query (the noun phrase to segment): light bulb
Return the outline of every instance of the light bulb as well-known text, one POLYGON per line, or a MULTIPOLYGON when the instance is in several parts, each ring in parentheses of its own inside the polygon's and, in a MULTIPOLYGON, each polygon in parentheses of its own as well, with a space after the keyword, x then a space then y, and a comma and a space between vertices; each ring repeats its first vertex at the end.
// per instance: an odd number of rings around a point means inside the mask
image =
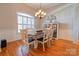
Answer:
POLYGON ((36 12, 35 16, 36 16, 40 13, 36 12))
POLYGON ((44 14, 43 10, 41 13, 42 14, 44 14))
POLYGON ((34 15, 37 16, 37 14, 34 15))
POLYGON ((41 13, 41 10, 39 10, 39 13, 41 13))
POLYGON ((43 14, 46 15, 46 13, 43 14))

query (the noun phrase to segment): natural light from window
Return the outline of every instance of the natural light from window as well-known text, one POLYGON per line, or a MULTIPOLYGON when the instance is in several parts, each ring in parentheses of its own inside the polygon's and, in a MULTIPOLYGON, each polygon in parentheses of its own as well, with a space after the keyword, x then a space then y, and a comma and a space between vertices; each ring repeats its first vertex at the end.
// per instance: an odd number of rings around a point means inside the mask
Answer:
POLYGON ((27 14, 21 13, 17 13, 17 19, 18 27, 18 31, 19 33, 21 29, 28 29, 28 33, 31 33, 34 29, 34 17, 27 14))

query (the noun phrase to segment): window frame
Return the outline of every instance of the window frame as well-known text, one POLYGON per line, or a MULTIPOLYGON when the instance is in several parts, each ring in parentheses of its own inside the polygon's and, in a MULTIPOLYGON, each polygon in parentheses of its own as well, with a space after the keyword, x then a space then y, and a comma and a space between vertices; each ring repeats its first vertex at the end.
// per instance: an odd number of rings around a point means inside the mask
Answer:
POLYGON ((32 21, 34 21, 34 17, 31 17, 23 15, 17 14, 17 31, 19 34, 21 29, 18 29, 18 26, 21 25, 22 25, 22 28, 23 30, 25 25, 27 26, 26 28, 28 29, 30 30, 29 31, 33 29, 34 29, 35 26, 34 25, 35 22, 33 22, 32 21), (18 16, 21 16, 22 18, 22 24, 20 24, 18 23, 19 19, 18 21, 18 16), (23 18, 26 17, 27 23, 27 24, 24 24, 23 22, 23 18), (29 22, 28 18, 32 19, 31 20, 31 22, 32 23, 28 24, 28 20, 29 22), (29 28, 28 28, 28 25, 32 26, 29 28))

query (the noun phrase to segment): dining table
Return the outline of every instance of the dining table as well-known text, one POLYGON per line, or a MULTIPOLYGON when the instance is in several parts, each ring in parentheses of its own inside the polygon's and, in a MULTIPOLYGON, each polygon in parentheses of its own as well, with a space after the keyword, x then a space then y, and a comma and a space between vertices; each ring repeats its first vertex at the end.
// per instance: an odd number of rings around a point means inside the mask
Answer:
MULTIPOLYGON (((28 33, 28 37, 32 37, 32 38, 34 41, 34 48, 37 48, 38 46, 38 42, 37 41, 41 38, 43 38, 44 33, 42 31, 41 33, 29 34, 28 33)), ((39 32, 38 30, 37 32, 39 32)))

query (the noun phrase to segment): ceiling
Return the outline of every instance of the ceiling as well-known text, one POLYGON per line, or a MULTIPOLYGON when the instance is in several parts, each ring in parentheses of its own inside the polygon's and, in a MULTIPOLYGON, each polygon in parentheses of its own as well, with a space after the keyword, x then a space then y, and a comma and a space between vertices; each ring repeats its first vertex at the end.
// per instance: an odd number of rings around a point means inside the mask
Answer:
POLYGON ((42 9, 46 12, 48 13, 64 5, 68 3, 66 3, 27 3, 28 6, 34 9, 35 12, 39 10, 40 8, 40 4, 41 4, 41 9, 42 9))

